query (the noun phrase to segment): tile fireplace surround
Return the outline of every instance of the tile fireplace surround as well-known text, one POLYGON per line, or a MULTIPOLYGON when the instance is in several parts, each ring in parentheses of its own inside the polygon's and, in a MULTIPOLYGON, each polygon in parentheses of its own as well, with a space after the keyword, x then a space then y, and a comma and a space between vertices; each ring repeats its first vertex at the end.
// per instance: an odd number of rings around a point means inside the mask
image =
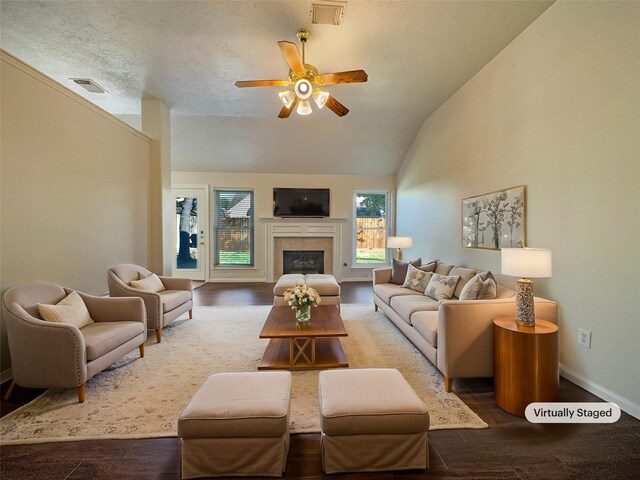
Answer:
POLYGON ((333 274, 340 282, 340 265, 342 238, 342 227, 343 221, 331 219, 314 219, 314 222, 295 219, 268 219, 266 223, 266 249, 267 282, 275 282, 283 273, 283 250, 314 251, 324 251, 324 274, 333 274))

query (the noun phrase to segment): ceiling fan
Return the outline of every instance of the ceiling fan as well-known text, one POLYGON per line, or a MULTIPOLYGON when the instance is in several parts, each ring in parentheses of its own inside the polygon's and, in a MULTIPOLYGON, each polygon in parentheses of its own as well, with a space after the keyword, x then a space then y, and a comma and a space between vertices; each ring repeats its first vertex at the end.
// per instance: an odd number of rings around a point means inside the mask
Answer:
POLYGON ((305 116, 313 112, 308 98, 312 97, 318 108, 322 108, 326 105, 331 110, 340 117, 345 116, 349 111, 345 106, 320 87, 334 84, 367 82, 368 74, 363 70, 357 70, 324 74, 319 74, 317 68, 312 65, 305 63, 305 45, 310 36, 310 32, 301 28, 296 34, 302 45, 302 58, 300 55, 295 44, 288 41, 281 41, 277 42, 290 68, 289 80, 260 80, 238 81, 234 84, 239 88, 250 87, 277 86, 285 86, 294 85, 293 90, 282 91, 278 94, 284 106, 279 113, 278 118, 288 118, 295 108, 298 114, 305 116))

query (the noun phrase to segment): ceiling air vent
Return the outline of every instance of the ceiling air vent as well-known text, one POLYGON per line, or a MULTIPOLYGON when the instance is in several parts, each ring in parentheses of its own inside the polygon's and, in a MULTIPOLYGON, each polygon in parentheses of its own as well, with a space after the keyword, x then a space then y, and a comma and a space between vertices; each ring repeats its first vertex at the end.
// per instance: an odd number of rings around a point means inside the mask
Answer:
POLYGON ((107 91, 92 80, 90 79, 74 78, 70 78, 73 82, 82 87, 88 91, 94 93, 101 93, 99 94, 107 93, 107 91))
POLYGON ((312 24, 341 25, 343 20, 347 2, 345 1, 323 0, 313 0, 311 3, 310 15, 312 24))

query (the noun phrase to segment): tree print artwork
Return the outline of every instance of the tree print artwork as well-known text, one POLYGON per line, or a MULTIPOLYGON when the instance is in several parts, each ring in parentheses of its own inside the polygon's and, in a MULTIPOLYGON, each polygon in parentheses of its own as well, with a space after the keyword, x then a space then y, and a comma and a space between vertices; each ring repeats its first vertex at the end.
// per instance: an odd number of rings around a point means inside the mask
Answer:
POLYGON ((516 186, 508 189, 463 199, 462 204, 462 247, 498 250, 503 247, 524 247, 525 243, 525 186, 516 186))

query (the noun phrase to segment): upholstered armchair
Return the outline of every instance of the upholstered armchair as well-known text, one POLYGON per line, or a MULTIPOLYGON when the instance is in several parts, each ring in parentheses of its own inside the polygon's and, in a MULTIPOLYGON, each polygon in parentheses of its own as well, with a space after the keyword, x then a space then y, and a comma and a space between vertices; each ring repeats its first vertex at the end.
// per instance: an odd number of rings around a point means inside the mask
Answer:
POLYGON ((165 277, 158 277, 166 289, 158 292, 154 292, 133 288, 129 283, 149 276, 153 273, 141 266, 130 264, 121 264, 108 269, 108 284, 110 297, 129 297, 133 296, 142 298, 145 304, 147 313, 147 329, 156 329, 156 339, 159 344, 162 339, 162 329, 188 311, 190 320, 192 318, 193 296, 193 290, 192 281, 188 279, 165 277))
POLYGON ((138 298, 119 298, 97 297, 78 292, 94 322, 81 328, 65 323, 50 322, 41 319, 37 304, 57 304, 73 291, 54 284, 25 284, 12 287, 5 292, 2 304, 12 364, 13 380, 4 398, 8 399, 16 385, 31 388, 77 388, 79 403, 85 402, 85 382, 137 347, 143 358, 146 336, 146 317, 144 303, 138 298))

